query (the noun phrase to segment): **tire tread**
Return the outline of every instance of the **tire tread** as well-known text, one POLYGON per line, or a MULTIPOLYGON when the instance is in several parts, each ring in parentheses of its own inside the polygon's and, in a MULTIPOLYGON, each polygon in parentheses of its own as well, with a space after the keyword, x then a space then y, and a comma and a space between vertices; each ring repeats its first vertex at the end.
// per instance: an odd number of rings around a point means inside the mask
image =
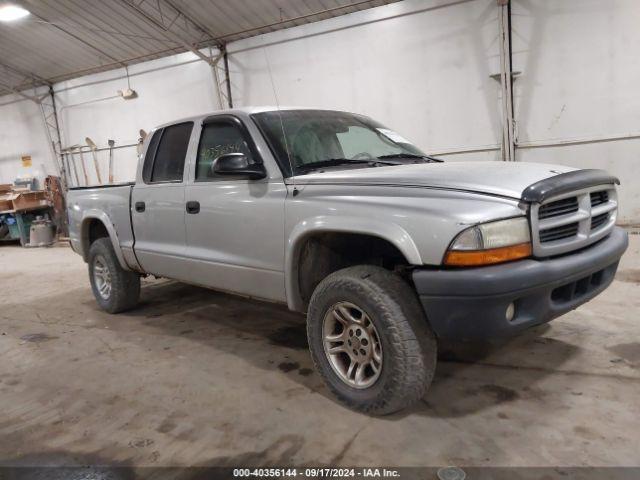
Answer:
POLYGON ((336 396, 348 407, 365 413, 381 415, 392 413, 402 409, 422 398, 432 381, 435 370, 437 351, 435 336, 429 326, 423 310, 413 290, 401 277, 380 267, 363 265, 340 270, 329 275, 318 285, 312 296, 309 307, 308 333, 310 347, 313 341, 310 321, 322 321, 324 313, 316 311, 321 299, 334 291, 355 291, 362 295, 370 298, 377 306, 379 315, 394 319, 393 323, 385 328, 389 343, 392 345, 391 352, 385 351, 385 355, 393 354, 394 374, 387 382, 382 392, 374 402, 365 403, 355 400, 336 388, 327 377, 334 373, 325 371, 317 360, 316 355, 324 352, 311 352, 316 367, 325 382, 336 396))
POLYGON ((88 264, 89 262, 89 274, 91 286, 95 297, 101 308, 110 313, 119 313, 135 307, 138 303, 140 295, 140 277, 137 273, 124 270, 120 265, 112 245, 109 237, 103 237, 94 241, 90 246, 88 264), (103 299, 99 294, 94 284, 92 267, 94 257, 101 254, 107 263, 111 274, 112 288, 112 293, 108 300, 103 299))

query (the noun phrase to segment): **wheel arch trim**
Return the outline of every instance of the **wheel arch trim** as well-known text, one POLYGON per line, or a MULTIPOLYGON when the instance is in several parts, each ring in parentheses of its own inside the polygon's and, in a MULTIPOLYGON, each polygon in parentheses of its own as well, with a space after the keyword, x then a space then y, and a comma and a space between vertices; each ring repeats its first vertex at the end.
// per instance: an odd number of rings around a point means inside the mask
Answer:
POLYGON ((117 233, 106 212, 98 210, 87 210, 83 215, 81 226, 81 252, 84 260, 88 263, 88 256, 90 247, 89 238, 89 229, 91 224, 95 221, 101 222, 107 232, 120 266, 127 271, 131 269, 126 262, 120 245, 118 239, 117 233))
POLYGON ((398 249, 404 256, 408 263, 415 265, 422 265, 422 259, 419 251, 412 238, 406 230, 397 224, 352 216, 318 216, 302 220, 294 226, 287 240, 287 247, 285 251, 285 288, 288 307, 293 311, 304 312, 305 306, 300 291, 300 287, 297 274, 301 250, 307 239, 316 234, 333 232, 369 235, 387 241, 398 249))

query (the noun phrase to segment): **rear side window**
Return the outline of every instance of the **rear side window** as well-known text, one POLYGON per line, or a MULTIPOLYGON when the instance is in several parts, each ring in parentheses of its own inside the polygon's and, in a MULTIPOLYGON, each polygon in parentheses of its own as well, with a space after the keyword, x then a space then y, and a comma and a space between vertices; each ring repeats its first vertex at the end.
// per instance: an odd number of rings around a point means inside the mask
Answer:
MULTIPOLYGON (((158 182, 182 181, 183 177, 185 159, 191 133, 193 126, 193 121, 175 125, 164 128, 160 137, 155 154, 151 171, 150 179, 151 183, 158 182)), ((151 144, 156 140, 152 137, 151 144)))
POLYGON ((145 183, 149 183, 151 180, 151 174, 153 166, 153 163, 159 141, 162 134, 163 129, 157 129, 151 139, 148 147, 146 153, 142 176, 145 183))

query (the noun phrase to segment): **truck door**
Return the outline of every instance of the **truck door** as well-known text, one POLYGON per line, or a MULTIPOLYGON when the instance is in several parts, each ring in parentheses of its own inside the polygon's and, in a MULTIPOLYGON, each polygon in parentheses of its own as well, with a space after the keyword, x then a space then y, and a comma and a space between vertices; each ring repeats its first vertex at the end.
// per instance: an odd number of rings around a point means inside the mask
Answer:
POLYGON ((187 122, 165 127, 157 130, 150 141, 145 158, 142 173, 142 180, 134 186, 132 194, 131 216, 135 240, 134 249, 139 262, 146 272, 171 278, 180 279, 184 277, 185 267, 186 234, 185 229, 185 185, 184 181, 185 161, 193 128, 193 122, 187 122))
POLYGON ((267 178, 252 180, 247 178, 223 176, 213 172, 212 165, 218 156, 228 153, 244 153, 251 162, 263 162, 248 128, 258 129, 252 125, 246 125, 237 117, 230 115, 221 115, 209 118, 204 122, 191 175, 193 180, 187 184, 185 197, 187 209, 185 219, 187 235, 187 254, 190 264, 190 271, 199 284, 218 289, 280 301, 285 300, 284 279, 284 203, 286 195, 286 188, 277 165, 263 163, 267 170, 267 178))

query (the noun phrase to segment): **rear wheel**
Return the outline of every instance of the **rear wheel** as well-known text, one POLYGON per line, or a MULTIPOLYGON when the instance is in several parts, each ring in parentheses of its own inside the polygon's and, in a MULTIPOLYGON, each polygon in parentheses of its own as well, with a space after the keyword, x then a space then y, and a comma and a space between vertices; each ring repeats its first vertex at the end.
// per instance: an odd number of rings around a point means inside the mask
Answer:
POLYGON ((110 313, 118 313, 132 308, 137 305, 140 294, 140 276, 133 272, 124 270, 120 265, 112 246, 110 238, 100 238, 93 242, 90 248, 88 261, 90 282, 94 296, 101 308, 110 313))
POLYGON ((344 269, 331 274, 318 285, 310 300, 307 323, 307 330, 311 354, 317 369, 334 395, 346 406, 362 412, 381 415, 395 412, 422 398, 432 380, 436 365, 437 345, 419 301, 410 286, 398 276, 382 268, 373 266, 358 266, 344 269))

